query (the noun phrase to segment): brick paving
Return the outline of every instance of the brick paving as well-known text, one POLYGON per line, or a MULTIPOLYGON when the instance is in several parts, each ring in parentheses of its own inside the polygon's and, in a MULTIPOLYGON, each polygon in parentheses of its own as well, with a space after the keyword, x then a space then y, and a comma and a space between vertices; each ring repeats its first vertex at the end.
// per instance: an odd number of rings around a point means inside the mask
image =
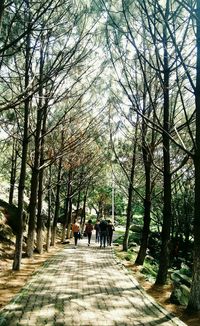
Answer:
POLYGON ((185 324, 165 310, 160 306, 140 288, 137 282, 121 264, 115 258, 111 247, 101 248, 93 242, 89 248, 84 238, 79 243, 78 247, 74 249, 72 244, 66 246, 44 264, 19 293, 4 309, 0 311, 0 326, 40 326, 44 325, 51 326, 149 326, 157 325, 170 326, 176 325, 183 326, 187 324, 185 324))

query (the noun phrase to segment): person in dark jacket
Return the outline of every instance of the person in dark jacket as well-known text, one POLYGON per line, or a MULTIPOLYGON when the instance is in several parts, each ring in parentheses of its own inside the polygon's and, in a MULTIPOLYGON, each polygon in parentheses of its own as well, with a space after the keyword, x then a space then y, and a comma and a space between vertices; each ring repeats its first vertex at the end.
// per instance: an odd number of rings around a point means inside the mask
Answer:
POLYGON ((99 224, 100 226, 100 222, 98 219, 95 224, 94 228, 96 232, 96 237, 94 238, 96 238, 95 242, 99 243, 100 241, 100 228, 99 224))
POLYGON ((88 238, 88 246, 90 246, 90 243, 93 229, 94 229, 92 222, 92 220, 89 220, 85 227, 85 229, 84 233, 86 233, 88 238))
POLYGON ((99 223, 100 233, 100 248, 101 248, 103 244, 104 247, 105 249, 107 237, 108 233, 108 229, 107 228, 108 225, 106 220, 101 220, 100 225, 99 223))
POLYGON ((114 229, 115 231, 113 223, 109 220, 108 223, 107 227, 108 231, 108 236, 107 241, 109 246, 111 246, 112 242, 113 234, 114 229))

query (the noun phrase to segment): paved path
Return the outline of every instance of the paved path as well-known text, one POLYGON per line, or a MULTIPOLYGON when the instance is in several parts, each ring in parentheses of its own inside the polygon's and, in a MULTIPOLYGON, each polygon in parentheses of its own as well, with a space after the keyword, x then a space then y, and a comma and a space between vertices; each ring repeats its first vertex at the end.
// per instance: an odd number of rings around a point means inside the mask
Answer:
POLYGON ((181 326, 186 325, 178 319, 172 316, 157 304, 139 288, 138 283, 114 257, 111 247, 102 248, 101 250, 95 243, 88 247, 85 239, 81 240, 77 249, 73 249, 73 245, 67 245, 58 253, 45 263, 45 264, 32 278, 13 301, 0 312, 0 325, 7 326, 39 326, 43 325, 54 326, 122 326, 144 326, 157 325, 170 326, 177 325, 181 326))

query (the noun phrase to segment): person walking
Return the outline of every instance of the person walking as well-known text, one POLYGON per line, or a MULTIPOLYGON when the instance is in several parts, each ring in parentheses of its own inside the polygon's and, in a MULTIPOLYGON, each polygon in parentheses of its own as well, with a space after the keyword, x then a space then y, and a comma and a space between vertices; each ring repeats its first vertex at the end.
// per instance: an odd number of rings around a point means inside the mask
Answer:
POLYGON ((105 249, 106 244, 107 236, 108 235, 107 222, 106 220, 101 220, 100 225, 99 223, 100 231, 100 249, 102 246, 103 245, 105 249))
POLYGON ((88 238, 88 246, 90 246, 90 243, 93 229, 94 229, 92 222, 91 218, 86 224, 84 234, 85 232, 88 238))
POLYGON ((114 229, 115 231, 113 223, 109 220, 108 223, 107 227, 108 231, 108 237, 107 242, 108 240, 108 244, 110 247, 112 243, 113 233, 114 229))
POLYGON ((75 219, 73 224, 72 225, 72 230, 74 238, 75 247, 73 248, 76 248, 78 243, 78 239, 80 238, 80 226, 78 222, 77 223, 77 219, 75 219))
POLYGON ((100 222, 98 219, 95 224, 94 228, 96 232, 95 237, 96 235, 95 239, 96 238, 95 242, 99 243, 100 241, 100 225, 99 227, 100 222))

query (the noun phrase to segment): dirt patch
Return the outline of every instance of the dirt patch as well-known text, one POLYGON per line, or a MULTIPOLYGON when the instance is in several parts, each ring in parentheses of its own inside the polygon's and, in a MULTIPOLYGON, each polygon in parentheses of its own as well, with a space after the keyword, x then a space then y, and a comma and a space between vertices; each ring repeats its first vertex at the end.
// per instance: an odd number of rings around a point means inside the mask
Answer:
POLYGON ((170 303, 170 295, 172 291, 172 284, 168 284, 163 286, 153 284, 145 279, 144 274, 141 273, 141 268, 140 266, 136 266, 132 263, 128 261, 124 260, 122 260, 123 265, 129 270, 136 279, 140 285, 147 293, 149 295, 154 298, 156 302, 163 306, 166 310, 173 314, 181 320, 186 324, 190 326, 199 326, 200 324, 200 313, 192 314, 191 315, 186 312, 186 308, 185 306, 177 305, 170 303))
POLYGON ((0 246, 0 309, 4 307, 20 290, 26 283, 30 279, 32 275, 46 260, 52 256, 64 247, 61 243, 56 243, 55 247, 51 247, 49 252, 45 252, 41 255, 34 253, 33 258, 23 258, 22 260, 21 267, 20 271, 13 271, 12 269, 13 257, 14 249, 10 246, 1 243, 0 246))

